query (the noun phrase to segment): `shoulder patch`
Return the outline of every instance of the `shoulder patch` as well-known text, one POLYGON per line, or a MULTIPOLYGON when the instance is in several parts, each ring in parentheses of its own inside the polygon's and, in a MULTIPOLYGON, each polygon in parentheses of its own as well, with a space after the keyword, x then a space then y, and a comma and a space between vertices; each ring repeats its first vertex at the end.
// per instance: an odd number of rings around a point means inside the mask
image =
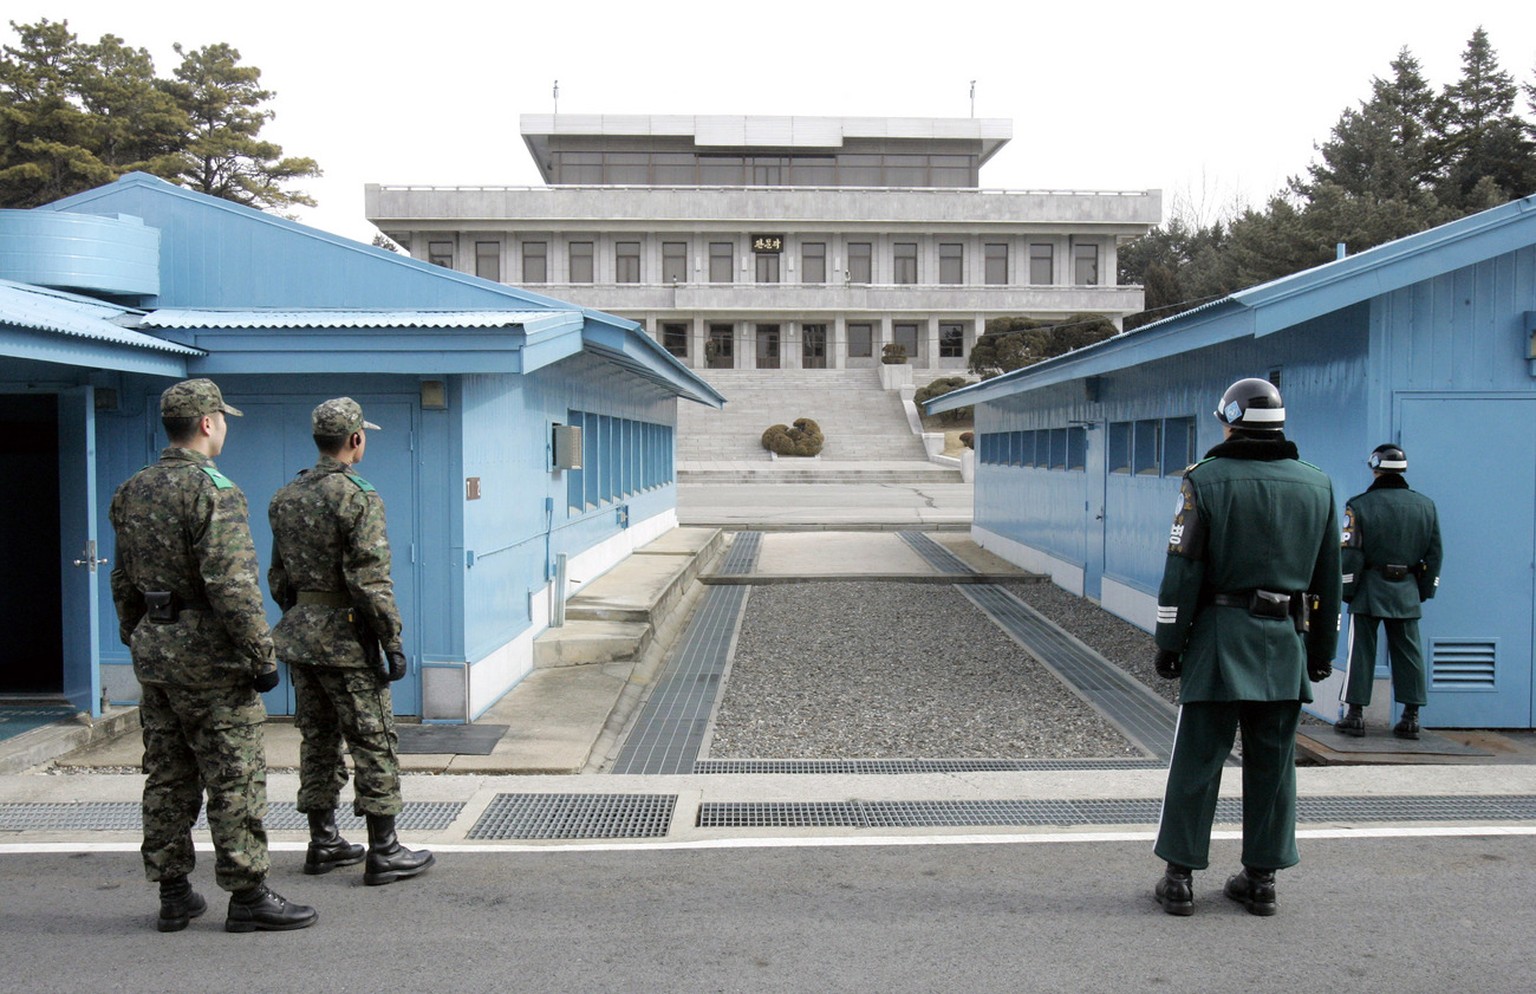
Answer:
POLYGON ((1205 457, 1198 461, 1189 465, 1182 471, 1181 475, 1187 476, 1191 472, 1206 462, 1211 461, 1212 457, 1205 457))
POLYGON ((358 487, 362 491, 366 493, 373 493, 377 491, 368 481, 355 474, 348 473, 344 474, 347 479, 358 487))
POLYGON ((206 465, 198 467, 214 484, 219 490, 234 488, 233 482, 226 477, 215 467, 206 465))

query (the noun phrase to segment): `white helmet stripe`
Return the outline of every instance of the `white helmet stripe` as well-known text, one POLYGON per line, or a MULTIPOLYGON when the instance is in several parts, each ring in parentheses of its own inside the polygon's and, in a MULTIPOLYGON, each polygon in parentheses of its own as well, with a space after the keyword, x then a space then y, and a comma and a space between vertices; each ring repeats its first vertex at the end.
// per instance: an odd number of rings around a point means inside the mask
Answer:
POLYGON ((1285 418, 1285 412, 1283 408, 1257 408, 1251 407, 1243 412, 1241 420, 1243 423, 1274 422, 1283 422, 1285 418))
POLYGON ((1382 459, 1377 464, 1378 468, 1386 470, 1407 470, 1407 460, 1390 460, 1382 459))

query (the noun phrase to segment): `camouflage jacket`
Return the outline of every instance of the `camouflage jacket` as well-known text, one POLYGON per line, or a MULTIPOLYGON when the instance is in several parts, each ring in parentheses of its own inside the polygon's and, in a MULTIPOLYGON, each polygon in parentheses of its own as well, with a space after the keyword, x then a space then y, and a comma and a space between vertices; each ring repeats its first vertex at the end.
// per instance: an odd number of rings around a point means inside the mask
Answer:
POLYGON ((131 647, 135 672, 141 683, 196 687, 247 685, 256 674, 275 669, 273 644, 266 619, 245 496, 206 456, 188 449, 167 446, 158 462, 141 470, 117 489, 108 512, 117 538, 111 585, 122 641, 131 647), (148 618, 144 592, 171 592, 186 606, 171 623, 155 623, 148 618))
POLYGON ((273 496, 268 513, 275 542, 268 577, 271 594, 286 611, 273 633, 279 657, 288 663, 347 668, 368 667, 353 623, 366 624, 386 650, 400 650, 402 624, 394 598, 383 500, 371 485, 338 460, 322 455, 315 466, 302 472, 273 496), (321 603, 296 604, 301 592, 343 595, 351 607, 321 603))

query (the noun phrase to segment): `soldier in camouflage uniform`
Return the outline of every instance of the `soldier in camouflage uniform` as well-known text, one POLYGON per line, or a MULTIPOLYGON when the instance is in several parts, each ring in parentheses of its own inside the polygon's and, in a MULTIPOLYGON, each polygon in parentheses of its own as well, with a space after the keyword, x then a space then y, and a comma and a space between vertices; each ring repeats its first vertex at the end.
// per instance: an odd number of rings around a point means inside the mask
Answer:
POLYGON ((1155 851, 1168 865, 1153 893, 1169 914, 1187 915, 1193 912, 1192 870, 1208 867, 1209 842, 1223 767, 1240 727, 1243 747, 1243 870, 1228 879, 1224 893, 1257 916, 1276 913, 1274 871, 1298 863, 1295 839, 1295 738, 1302 702, 1313 700, 1309 684, 1327 678, 1336 646, 1340 596, 1337 514, 1330 480, 1320 470, 1299 460, 1296 446, 1283 436, 1285 412, 1278 389, 1264 379, 1244 379, 1229 387, 1217 411, 1226 439, 1185 472, 1157 605, 1157 671, 1166 678, 1181 677, 1179 717, 1155 851))
POLYGON ((317 875, 364 860, 362 847, 348 843, 337 831, 334 814, 347 776, 341 747, 344 739, 355 764, 354 812, 366 818, 369 837, 364 883, 377 886, 419 874, 435 861, 431 851, 406 849, 396 839, 395 819, 403 807, 389 682, 403 678, 407 671, 390 571, 391 561, 382 497, 352 467, 364 458, 368 430, 377 430, 351 398, 337 398, 318 405, 312 413, 312 431, 319 453, 319 461, 277 492, 268 509, 275 544, 268 578, 272 595, 286 612, 273 633, 278 656, 288 664, 296 695, 296 723, 302 735, 298 808, 307 814, 312 835, 303 871, 317 875))
POLYGON ((1405 477, 1407 458, 1400 446, 1385 444, 1377 447, 1367 459, 1375 480, 1367 491, 1348 500, 1342 542, 1343 593, 1351 612, 1351 644, 1343 700, 1350 706, 1334 727, 1343 734, 1361 738, 1366 733, 1362 708, 1371 702, 1377 654, 1377 624, 1386 629, 1394 698, 1404 707, 1402 716, 1393 729, 1394 735, 1407 739, 1419 738, 1419 708, 1427 703, 1426 675, 1419 630, 1422 603, 1437 593, 1442 559, 1442 543, 1436 507, 1431 499, 1409 488, 1405 477))
POLYGON ((143 854, 148 879, 160 883, 159 931, 177 931, 206 910, 206 901, 192 889, 188 877, 196 862, 191 832, 206 789, 209 826, 216 852, 217 885, 231 893, 225 929, 238 932, 304 928, 318 920, 314 908, 290 903, 264 885, 270 865, 264 824, 266 776, 262 726, 266 714, 257 692, 274 688, 278 675, 261 596, 245 497, 213 464, 227 437, 226 416, 240 416, 210 380, 198 379, 177 383, 162 393, 159 410, 170 441, 157 462, 138 472, 118 489, 109 508, 117 545, 111 585, 122 641, 129 646, 142 692, 140 710, 144 739, 143 854))

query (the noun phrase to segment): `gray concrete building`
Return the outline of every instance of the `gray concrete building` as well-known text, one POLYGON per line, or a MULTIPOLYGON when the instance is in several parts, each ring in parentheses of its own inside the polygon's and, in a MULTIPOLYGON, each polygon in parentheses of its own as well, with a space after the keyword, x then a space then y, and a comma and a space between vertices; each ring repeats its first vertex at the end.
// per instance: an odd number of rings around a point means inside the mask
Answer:
POLYGON ((694 368, 853 368, 879 365, 884 345, 899 343, 919 370, 961 370, 987 319, 1003 316, 1049 318, 1087 312, 1119 319, 1143 309, 1142 288, 1116 285, 1117 247, 1161 221, 1161 194, 1158 190, 1097 192, 986 189, 980 185, 981 168, 1012 138, 1010 120, 824 117, 524 115, 520 132, 547 185, 540 187, 429 187, 368 184, 366 217, 417 258, 497 281, 534 289, 638 321, 675 356, 694 368))

